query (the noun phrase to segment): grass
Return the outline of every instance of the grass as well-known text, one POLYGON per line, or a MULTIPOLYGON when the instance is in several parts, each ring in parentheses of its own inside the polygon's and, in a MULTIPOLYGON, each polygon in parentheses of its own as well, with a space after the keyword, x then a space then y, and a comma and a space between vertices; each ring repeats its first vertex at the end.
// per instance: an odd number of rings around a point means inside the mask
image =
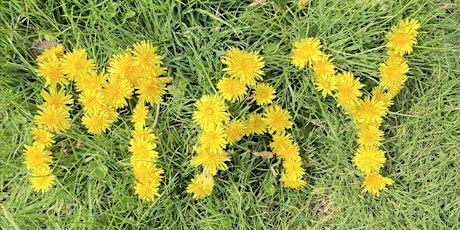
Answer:
MULTIPOLYGON (((460 2, 426 0, 398 1, 309 1, 304 8, 298 9, 295 1, 269 1, 259 6, 249 6, 251 1, 225 0, 221 1, 191 0, 185 4, 180 1, 126 1, 119 3, 112 1, 26 1, 13 0, 0 4, 1 48, 0 65, 0 160, 1 164, 0 195, 1 208, 0 225, 2 229, 30 229, 41 228, 62 229, 101 228, 122 229, 154 228, 229 229, 321 229, 325 228, 364 229, 392 228, 427 229, 453 228, 460 225, 460 125, 460 25, 460 2), (163 104, 151 117, 159 116, 154 130, 159 137, 159 166, 165 169, 165 177, 160 189, 161 197, 152 202, 140 202, 133 193, 133 177, 130 171, 128 147, 130 123, 117 122, 107 134, 95 136, 86 135, 76 110, 71 129, 60 137, 53 149, 55 154, 53 168, 59 182, 46 194, 35 194, 30 187, 26 168, 22 163, 22 145, 32 142, 29 132, 40 101, 39 92, 44 82, 34 74, 35 60, 30 51, 31 44, 38 39, 49 39, 61 42, 69 48, 86 48, 101 70, 110 56, 143 39, 150 40, 157 46, 173 82, 163 104), (203 94, 215 92, 214 85, 223 74, 220 58, 230 45, 261 52, 265 60, 265 81, 275 85, 279 103, 290 111, 295 122, 292 134, 301 146, 301 154, 307 167, 307 186, 300 190, 284 189, 269 169, 278 160, 258 158, 251 155, 249 150, 267 151, 267 139, 257 138, 240 143, 234 149, 228 171, 219 173, 212 196, 197 201, 185 192, 186 185, 198 170, 189 165, 197 131, 190 118, 194 102, 203 94), (384 60, 384 35, 400 18, 417 18, 422 25, 414 53, 408 56, 410 70, 407 85, 396 98, 383 124, 387 162, 382 173, 394 179, 396 183, 378 197, 361 193, 362 176, 350 161, 357 146, 351 120, 338 109, 331 98, 322 100, 312 85, 310 72, 296 70, 288 62, 293 41, 308 36, 318 37, 324 45, 324 51, 332 54, 339 69, 353 71, 369 89, 378 81, 378 64, 384 60)), ((124 121, 129 118, 128 112, 123 112, 124 121)))

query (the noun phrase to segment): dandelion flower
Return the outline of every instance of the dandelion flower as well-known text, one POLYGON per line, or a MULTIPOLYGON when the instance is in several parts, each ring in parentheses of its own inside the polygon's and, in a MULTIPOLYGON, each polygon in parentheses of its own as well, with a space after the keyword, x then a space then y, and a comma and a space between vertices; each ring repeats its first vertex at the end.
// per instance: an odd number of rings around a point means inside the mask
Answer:
POLYGON ((152 68, 163 63, 160 59, 160 56, 156 54, 157 48, 152 45, 150 41, 144 41, 138 42, 133 45, 133 47, 134 63, 143 67, 148 68, 152 68))
POLYGON ((99 73, 99 74, 95 71, 91 71, 89 74, 82 76, 76 84, 75 84, 77 93, 78 92, 87 91, 94 91, 94 90, 98 91, 102 90, 103 86, 108 83, 107 82, 107 75, 103 72, 99 73))
POLYGON ((30 178, 31 186, 34 191, 44 193, 48 191, 50 187, 54 184, 55 180, 55 176, 51 174, 51 168, 48 167, 50 166, 44 166, 32 171, 30 178))
POLYGON ((155 149, 157 146, 156 142, 157 138, 157 136, 151 132, 151 130, 147 128, 143 127, 135 127, 135 128, 132 132, 132 138, 136 140, 140 140, 144 142, 148 142, 150 143, 152 148, 155 149))
POLYGON ((274 105, 276 106, 270 106, 265 109, 264 118, 263 120, 268 127, 268 131, 271 133, 278 132, 284 132, 286 128, 287 129, 291 128, 293 124, 290 120, 292 118, 291 117, 288 111, 282 108, 278 105, 274 105))
POLYGON ((156 166, 152 163, 147 163, 143 165, 145 167, 140 167, 134 166, 133 169, 133 173, 136 179, 142 183, 158 183, 158 186, 162 178, 162 174, 164 173, 164 170, 160 168, 154 167, 156 166))
POLYGON ((81 104, 84 112, 89 113, 96 113, 96 112, 101 110, 101 106, 103 106, 105 102, 104 97, 103 93, 102 95, 102 90, 86 90, 82 92, 81 92, 78 100, 81 104))
POLYGON ((187 193, 193 193, 193 198, 197 199, 198 198, 203 198, 210 195, 212 193, 212 189, 214 186, 214 180, 212 175, 204 173, 200 173, 202 174, 197 175, 191 182, 186 189, 187 193))
POLYGON ((355 115, 358 122, 360 122, 364 124, 371 124, 378 125, 382 123, 383 118, 386 114, 386 109, 388 109, 384 106, 384 102, 376 100, 373 97, 372 99, 368 96, 363 100, 359 100, 357 107, 357 111, 355 115))
POLYGON ((145 167, 146 164, 150 164, 155 163, 158 157, 158 152, 152 149, 151 147, 154 146, 150 143, 145 141, 136 141, 135 143, 133 142, 129 148, 129 150, 133 153, 130 159, 130 162, 133 167, 145 167))
POLYGON ((298 7, 300 8, 306 5, 306 0, 299 0, 297 4, 298 7))
POLYGON ((66 78, 65 77, 63 69, 61 65, 61 61, 59 60, 55 57, 50 57, 46 62, 42 62, 38 63, 38 67, 36 71, 38 76, 43 77, 46 81, 45 86, 53 85, 52 86, 59 84, 60 85, 66 85, 68 82, 66 78))
POLYGON ((302 180, 302 178, 295 175, 285 173, 284 171, 281 175, 280 181, 284 183, 284 187, 292 188, 297 189, 301 188, 301 187, 305 186, 306 182, 302 180))
POLYGON ((262 119, 262 115, 258 113, 252 113, 249 117, 246 129, 246 135, 255 134, 260 134, 258 135, 265 133, 267 128, 263 118, 262 119))
POLYGON ((226 124, 225 127, 225 134, 228 144, 233 144, 237 142, 242 138, 245 133, 246 126, 246 122, 243 120, 233 120, 226 124))
POLYGON ((337 75, 336 80, 336 85, 337 91, 335 95, 339 103, 344 107, 350 111, 355 106, 359 99, 362 94, 360 90, 364 85, 360 83, 359 78, 355 78, 351 72, 345 72, 337 75))
POLYGON ((225 131, 222 125, 217 125, 219 126, 216 126, 211 129, 206 129, 199 135, 199 139, 198 142, 201 146, 205 148, 209 148, 210 151, 216 151, 224 149, 227 143, 226 138, 225 131))
POLYGON ((381 144, 381 140, 383 140, 383 131, 379 129, 379 127, 375 125, 369 125, 363 127, 359 130, 358 135, 357 143, 360 145, 364 146, 368 146, 379 147, 381 144))
POLYGON ((95 65, 92 59, 87 59, 87 54, 85 49, 75 49, 71 52, 67 52, 64 56, 62 60, 62 68, 65 74, 67 74, 68 79, 78 81, 84 76, 94 71, 95 65))
POLYGON ((334 91, 337 89, 336 84, 336 77, 333 75, 318 75, 320 76, 315 76, 314 81, 316 88, 317 91, 322 93, 322 96, 325 97, 328 95, 333 95, 333 91, 334 91))
POLYGON ((324 53, 313 65, 312 67, 315 77, 330 77, 335 75, 335 67, 333 63, 332 64, 333 59, 328 55, 324 55, 324 53))
POLYGON ((307 37, 309 38, 304 38, 299 41, 295 41, 294 44, 294 48, 292 51, 293 54, 291 63, 296 67, 300 69, 302 69, 316 61, 320 60, 322 56, 322 52, 320 50, 322 46, 321 45, 319 40, 315 38, 311 37, 307 37))
POLYGON ((137 127, 141 128, 145 126, 145 124, 149 111, 148 107, 144 104, 142 103, 138 103, 133 110, 132 119, 131 119, 134 124, 134 127, 137 127))
POLYGON ((352 160, 355 164, 359 170, 365 173, 378 172, 385 162, 386 160, 384 151, 379 149, 375 146, 360 146, 356 152, 355 156, 352 160))
POLYGON ((272 103, 276 96, 275 95, 275 90, 271 85, 264 83, 260 83, 256 85, 254 89, 254 98, 256 102, 256 104, 260 106, 263 105, 267 105, 272 103))
POLYGON ((381 101, 386 109, 387 112, 388 110, 388 109, 393 103, 391 99, 386 92, 385 87, 378 85, 372 89, 372 98, 376 100, 377 101, 381 101))
POLYGON ((31 129, 31 133, 34 141, 44 146, 45 147, 50 147, 55 142, 53 139, 54 135, 52 133, 45 129, 40 127, 34 127, 31 129))
POLYGON ((296 142, 292 142, 285 147, 280 149, 277 149, 276 154, 278 156, 283 159, 291 159, 297 157, 299 154, 299 147, 297 143, 296 142))
POLYGON ((138 182, 136 181, 134 186, 135 194, 137 194, 140 200, 153 201, 155 197, 155 196, 159 196, 158 187, 157 183, 156 182, 150 183, 144 183, 138 182))
POLYGON ((104 95, 105 103, 106 105, 114 107, 116 109, 120 108, 124 108, 127 104, 127 103, 126 99, 130 99, 132 97, 133 91, 133 86, 125 79, 112 79, 107 83, 102 91, 103 97, 104 95))
POLYGON ((226 151, 225 151, 221 149, 216 150, 212 150, 208 148, 202 147, 200 147, 196 149, 197 153, 192 159, 190 163, 192 167, 202 166, 203 168, 203 172, 207 174, 214 175, 216 175, 218 170, 220 170, 224 171, 228 169, 227 164, 226 166, 225 161, 229 161, 230 159, 226 151))
POLYGON ((152 104, 157 104, 163 101, 162 97, 166 92, 166 84, 170 82, 172 80, 169 78, 149 77, 145 77, 140 79, 139 78, 136 92, 137 94, 138 92, 140 101, 144 101, 149 103, 152 104))
POLYGON ((104 132, 108 129, 110 128, 111 123, 105 111, 96 111, 96 112, 89 114, 85 114, 82 118, 82 124, 87 128, 89 133, 94 134, 100 134, 104 132))
POLYGON ((203 95, 195 104, 197 110, 193 113, 192 117, 193 121, 197 124, 203 129, 214 127, 225 122, 229 120, 229 115, 226 111, 227 107, 224 101, 220 96, 214 95, 203 95))
POLYGON ((364 188, 363 187, 363 192, 369 192, 377 196, 379 196, 379 191, 382 190, 387 190, 386 185, 391 185, 395 182, 391 179, 386 177, 384 177, 378 173, 369 173, 368 175, 367 173, 365 180, 362 185, 364 188))
POLYGON ((288 175, 289 175, 293 176, 291 177, 302 178, 305 173, 305 169, 302 168, 302 166, 301 157, 297 155, 294 156, 296 157, 286 158, 283 163, 283 168, 285 169, 285 173, 288 175))
POLYGON ((381 78, 380 79, 380 84, 384 87, 393 87, 403 85, 407 79, 405 75, 409 70, 409 68, 407 63, 408 62, 403 59, 389 59, 382 63, 380 65, 379 70, 381 78))
POLYGON ((53 87, 49 88, 49 92, 45 90, 42 90, 41 94, 45 101, 43 105, 44 108, 50 107, 61 108, 65 108, 67 104, 72 104, 73 102, 71 95, 65 95, 65 94, 64 90, 57 90, 57 88, 53 87))
POLYGON ((105 113, 104 115, 108 123, 111 124, 119 119, 119 115, 115 108, 108 106, 104 105, 102 106, 101 106, 99 110, 96 111, 96 114, 99 111, 101 111, 105 113))
POLYGON ((50 48, 44 50, 36 59, 38 63, 43 63, 48 61, 51 59, 55 58, 59 59, 63 57, 65 49, 63 45, 59 44, 56 45, 50 48))
POLYGON ((223 77, 225 78, 220 79, 218 83, 217 84, 217 89, 224 99, 233 102, 240 101, 243 99, 247 92, 247 88, 245 84, 238 80, 233 78, 229 78, 223 77))
POLYGON ((70 126, 70 119, 69 117, 70 115, 66 108, 58 107, 60 108, 54 107, 48 107, 43 110, 38 112, 34 119, 35 119, 35 123, 40 126, 42 126, 49 131, 58 132, 62 131, 70 126))
POLYGON ((31 170, 45 166, 46 166, 53 161, 52 160, 51 152, 47 150, 45 150, 45 146, 43 144, 36 142, 32 143, 32 145, 24 145, 24 152, 23 152, 25 160, 24 161, 25 164, 27 169, 31 170))
POLYGON ((129 53, 125 53, 123 54, 117 54, 113 56, 109 62, 109 66, 108 71, 111 75, 115 75, 119 76, 124 79, 128 80, 131 84, 135 85, 142 75, 141 74, 141 70, 138 65, 136 65, 134 57, 130 54, 129 53))
POLYGON ((412 47, 417 42, 416 37, 418 32, 417 31, 420 27, 419 21, 412 19, 407 19, 400 22, 398 27, 393 27, 391 31, 387 35, 388 40, 387 46, 390 50, 394 50, 402 54, 409 54, 413 51, 412 47))
POLYGON ((246 52, 234 47, 232 47, 225 53, 222 59, 223 64, 228 65, 223 70, 233 78, 237 79, 247 86, 253 86, 256 84, 256 80, 263 80, 262 76, 264 73, 262 69, 264 66, 263 58, 259 56, 257 52, 246 52))
POLYGON ((286 149, 291 147, 293 145, 293 141, 290 133, 275 133, 272 137, 273 140, 269 145, 273 152, 278 155, 278 154, 282 152, 286 149))

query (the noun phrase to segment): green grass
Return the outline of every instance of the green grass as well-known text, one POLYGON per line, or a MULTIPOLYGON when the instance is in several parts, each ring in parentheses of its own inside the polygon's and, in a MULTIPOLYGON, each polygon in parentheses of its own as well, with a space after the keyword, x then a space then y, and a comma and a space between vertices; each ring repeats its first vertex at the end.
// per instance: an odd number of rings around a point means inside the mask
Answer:
POLYGON ((0 67, 0 175, 0 228, 5 229, 71 229, 92 228, 97 229, 180 228, 203 229, 303 229, 307 228, 380 229, 438 229, 460 227, 460 63, 460 2, 426 0, 400 1, 309 1, 304 8, 298 9, 295 1, 268 1, 260 6, 249 7, 250 1, 229 0, 217 1, 204 0, 176 1, 125 1, 121 4, 110 1, 52 1, 13 0, 0 4, 0 67), (30 51, 32 42, 44 38, 57 40, 70 48, 86 48, 100 70, 105 66, 110 56, 143 39, 150 40, 157 46, 173 82, 160 110, 153 112, 152 119, 158 115, 155 131, 159 138, 159 166, 165 169, 165 177, 160 188, 161 197, 152 202, 140 202, 133 193, 133 177, 130 171, 128 147, 130 127, 128 111, 123 113, 124 121, 116 123, 107 134, 95 136, 86 135, 78 111, 74 110, 72 128, 59 136, 52 150, 55 154, 53 168, 59 182, 46 194, 34 193, 29 184, 27 171, 22 162, 22 145, 31 142, 30 129, 40 100, 39 93, 44 81, 34 74, 35 61, 30 51), (212 196, 199 200, 192 199, 185 189, 193 175, 200 171, 189 166, 197 131, 190 118, 194 102, 203 94, 214 92, 213 86, 223 74, 220 58, 230 45, 259 52, 265 59, 265 81, 275 85, 279 103, 290 111, 295 122, 292 134, 301 146, 301 155, 305 161, 307 186, 300 190, 284 189, 269 169, 278 160, 253 157, 248 150, 267 151, 267 138, 242 141, 234 149, 228 171, 219 173, 212 196), (350 163, 356 147, 356 134, 349 116, 343 115, 332 98, 323 100, 313 88, 310 71, 298 71, 288 63, 293 41, 311 35, 320 39, 326 52, 332 54, 339 70, 353 71, 369 89, 378 82, 378 64, 385 59, 384 35, 400 18, 417 18, 422 25, 413 54, 407 56, 410 68, 407 85, 396 98, 384 122, 386 163, 382 173, 394 179, 395 183, 378 197, 361 193, 362 174, 350 163))

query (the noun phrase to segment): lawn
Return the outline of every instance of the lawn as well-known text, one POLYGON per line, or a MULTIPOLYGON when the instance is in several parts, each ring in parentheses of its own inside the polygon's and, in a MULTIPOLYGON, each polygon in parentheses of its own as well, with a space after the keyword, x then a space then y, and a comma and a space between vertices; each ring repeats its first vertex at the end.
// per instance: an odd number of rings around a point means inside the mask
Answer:
POLYGON ((413 0, 409 1, 374 1, 354 0, 332 1, 308 1, 304 7, 297 7, 297 1, 179 0, 151 1, 143 0, 115 1, 103 0, 59 1, 13 0, 0 3, 0 163, 0 225, 1 229, 252 229, 451 229, 460 225, 460 1, 413 0), (56 184, 46 193, 36 193, 31 188, 23 155, 23 146, 32 142, 31 130, 38 107, 43 101, 39 93, 45 81, 36 75, 36 57, 31 51, 32 43, 44 39, 60 42, 69 49, 85 48, 99 71, 105 68, 111 56, 142 40, 149 40, 157 47, 171 82, 158 110, 154 109, 147 122, 154 123, 154 131, 158 138, 158 165, 166 172, 159 188, 160 196, 153 201, 141 201, 134 193, 129 150, 132 104, 120 110, 121 118, 105 134, 89 135, 81 122, 82 113, 77 104, 73 104, 71 128, 59 135, 53 147, 53 172, 57 178, 56 184), (307 185, 299 190, 285 188, 271 169, 279 163, 279 159, 253 156, 252 152, 268 151, 269 138, 263 136, 247 138, 227 150, 231 153, 228 170, 217 173, 213 195, 197 200, 186 192, 187 185, 200 170, 189 165, 194 154, 193 147, 197 140, 198 127, 192 122, 193 105, 202 95, 215 93, 215 85, 224 74, 221 58, 230 47, 259 52, 265 61, 264 80, 276 88, 276 102, 290 112, 294 125, 290 131, 300 147, 307 185), (377 196, 362 192, 363 175, 351 161, 358 145, 352 119, 336 106, 337 102, 331 97, 323 99, 314 87, 311 69, 298 70, 290 64, 293 42, 305 37, 317 37, 323 45, 322 50, 332 56, 338 71, 352 71, 365 86, 362 92, 367 96, 379 80, 378 65, 385 60, 385 34, 401 20, 407 18, 417 19, 421 25, 413 53, 406 56, 410 68, 406 85, 394 99, 381 127, 385 134, 382 148, 387 159, 381 173, 395 182, 377 196))

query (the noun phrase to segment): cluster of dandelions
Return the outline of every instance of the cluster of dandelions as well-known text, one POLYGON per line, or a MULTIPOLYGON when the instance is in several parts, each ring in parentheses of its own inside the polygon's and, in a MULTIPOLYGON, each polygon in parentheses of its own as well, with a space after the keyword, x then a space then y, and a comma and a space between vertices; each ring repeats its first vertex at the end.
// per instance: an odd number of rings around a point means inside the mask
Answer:
POLYGON ((70 106, 73 102, 71 95, 66 95, 65 90, 72 91, 72 86, 68 83, 73 82, 74 89, 78 94, 78 101, 84 115, 81 119, 82 123, 90 134, 101 134, 110 129, 111 125, 119 119, 118 110, 128 106, 128 100, 137 95, 137 104, 133 112, 132 119, 134 129, 132 133, 129 150, 132 154, 131 165, 136 179, 135 186, 135 192, 141 199, 152 200, 158 193, 162 170, 155 165, 158 154, 155 150, 156 146, 156 138, 151 129, 147 128, 146 121, 148 114, 148 105, 158 105, 162 101, 162 97, 165 93, 166 84, 170 82, 170 78, 162 77, 166 69, 161 66, 162 62, 150 42, 142 41, 129 48, 122 54, 116 54, 109 61, 109 66, 106 71, 97 72, 94 61, 88 58, 85 49, 75 49, 69 52, 64 52, 64 46, 58 45, 46 50, 37 57, 38 67, 36 71, 38 76, 43 77, 46 83, 41 95, 45 101, 34 121, 36 126, 31 130, 34 142, 24 146, 25 165, 31 172, 30 181, 34 190, 38 192, 45 192, 53 185, 55 178, 49 165, 52 161, 51 152, 46 149, 52 147, 54 135, 70 127, 70 106))
POLYGON ((379 66, 380 80, 379 85, 373 88, 371 95, 362 97, 363 93, 359 90, 364 86, 351 72, 344 72, 336 74, 335 67, 330 56, 321 52, 321 45, 319 40, 314 38, 306 38, 294 43, 292 64, 301 69, 308 66, 312 68, 314 75, 313 79, 317 90, 321 92, 323 97, 330 95, 336 99, 340 107, 352 116, 358 135, 357 142, 359 146, 352 161, 365 176, 363 184, 363 192, 369 192, 378 196, 380 191, 393 183, 392 179, 382 176, 379 172, 386 160, 384 151, 380 149, 384 132, 379 128, 392 103, 393 98, 399 93, 407 79, 406 74, 409 69, 407 62, 403 55, 411 53, 416 40, 417 30, 420 26, 417 20, 407 19, 402 21, 387 34, 387 51, 388 59, 379 66))
POLYGON ((276 93, 273 86, 262 82, 264 73, 262 69, 264 65, 263 58, 254 52, 248 52, 235 48, 230 48, 223 56, 222 63, 227 66, 223 69, 227 75, 219 80, 217 84, 218 93, 211 95, 204 95, 195 103, 196 109, 192 116, 193 122, 201 128, 197 143, 194 147, 196 154, 191 160, 190 164, 195 167, 202 166, 202 173, 193 178, 187 189, 187 193, 193 193, 193 198, 201 198, 211 195, 214 184, 214 177, 219 170, 225 171, 228 167, 225 162, 230 160, 228 152, 229 146, 237 144, 245 136, 270 134, 272 139, 270 146, 274 154, 283 160, 283 171, 280 179, 287 188, 299 188, 305 185, 303 178, 305 171, 302 166, 298 145, 287 131, 293 125, 289 111, 274 103, 276 93), (248 105, 255 102, 258 109, 243 117, 237 118, 230 114, 228 103, 235 103, 247 101, 252 91, 252 100, 248 105))

